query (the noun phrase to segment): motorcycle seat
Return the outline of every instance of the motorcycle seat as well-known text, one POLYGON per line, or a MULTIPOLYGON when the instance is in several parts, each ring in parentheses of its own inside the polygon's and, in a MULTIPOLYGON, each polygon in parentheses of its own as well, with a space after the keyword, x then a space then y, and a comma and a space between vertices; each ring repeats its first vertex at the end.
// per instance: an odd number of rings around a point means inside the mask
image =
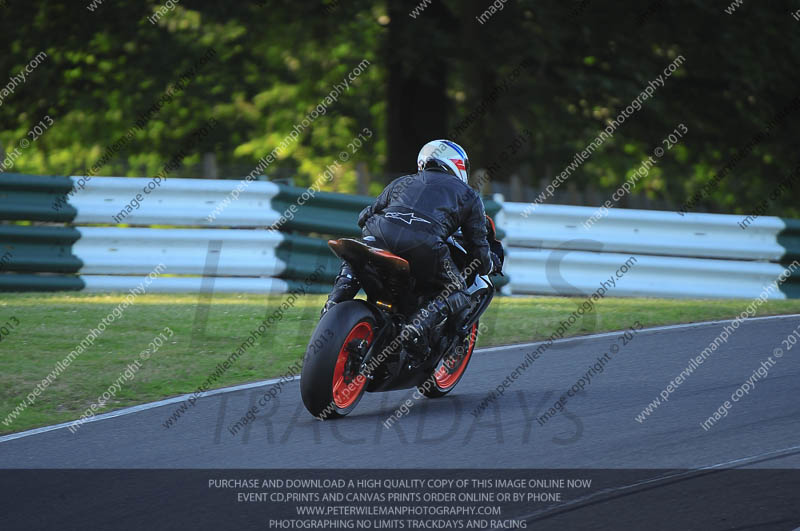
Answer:
POLYGON ((360 240, 349 238, 343 238, 335 240, 329 240, 328 245, 335 254, 344 260, 356 265, 361 264, 368 263, 381 269, 385 267, 396 273, 409 274, 410 270, 409 262, 403 258, 394 254, 387 250, 372 246, 360 240))

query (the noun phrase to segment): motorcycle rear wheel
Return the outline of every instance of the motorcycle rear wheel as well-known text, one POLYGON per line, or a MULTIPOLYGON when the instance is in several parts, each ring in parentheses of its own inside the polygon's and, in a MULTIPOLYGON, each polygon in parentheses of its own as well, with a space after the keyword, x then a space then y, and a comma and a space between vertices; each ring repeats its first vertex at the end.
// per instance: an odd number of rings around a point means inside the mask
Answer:
POLYGON ((365 375, 357 374, 360 364, 357 358, 359 354, 363 355, 374 339, 375 319, 369 307, 361 301, 354 300, 336 304, 321 319, 310 339, 305 353, 300 385, 303 403, 310 413, 321 420, 333 419, 347 415, 354 409, 362 397, 368 381, 365 375))

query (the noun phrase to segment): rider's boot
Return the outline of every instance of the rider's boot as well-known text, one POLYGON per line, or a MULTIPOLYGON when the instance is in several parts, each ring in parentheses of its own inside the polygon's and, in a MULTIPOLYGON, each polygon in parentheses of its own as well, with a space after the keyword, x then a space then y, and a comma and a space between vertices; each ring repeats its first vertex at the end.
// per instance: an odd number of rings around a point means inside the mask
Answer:
POLYGON ((337 303, 353 299, 360 288, 360 283, 356 278, 352 269, 347 262, 343 262, 339 273, 334 282, 334 285, 322 310, 320 315, 320 319, 337 303))

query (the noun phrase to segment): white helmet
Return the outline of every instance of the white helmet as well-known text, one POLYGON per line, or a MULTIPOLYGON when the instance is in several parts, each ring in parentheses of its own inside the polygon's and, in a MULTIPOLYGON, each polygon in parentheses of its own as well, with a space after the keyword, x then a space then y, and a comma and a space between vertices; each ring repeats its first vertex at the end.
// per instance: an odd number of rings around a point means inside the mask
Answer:
POLYGON ((422 147, 418 155, 417 161, 419 170, 431 168, 436 168, 461 179, 464 183, 468 184, 469 171, 470 166, 468 158, 464 149, 454 142, 444 139, 440 139, 429 142, 422 147))

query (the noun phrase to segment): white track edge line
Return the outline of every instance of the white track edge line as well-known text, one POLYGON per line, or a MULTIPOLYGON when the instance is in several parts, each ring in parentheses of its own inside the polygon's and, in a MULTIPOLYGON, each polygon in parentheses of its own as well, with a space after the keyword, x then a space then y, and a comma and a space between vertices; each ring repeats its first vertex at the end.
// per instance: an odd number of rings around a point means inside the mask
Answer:
MULTIPOLYGON (((184 401, 195 394, 189 393, 179 396, 129 407, 97 415, 83 421, 82 424, 118 417, 184 401)), ((278 383, 282 378, 275 378, 266 380, 206 391, 196 396, 199 398, 271 385, 278 383)), ((16 433, 0 436, 0 443, 28 436, 34 435, 72 426, 77 420, 36 428, 16 433)), ((288 379, 282 380, 286 382, 296 380, 301 377, 297 375, 288 379)))
MULTIPOLYGON (((190 393, 179 396, 129 407, 101 414, 86 420, 82 423, 89 423, 114 418, 184 401, 194 394, 190 393)), ((212 390, 199 394, 198 398, 271 385, 279 382, 282 378, 276 378, 212 390)), ((0 443, 64 428, 74 424, 75 420, 58 424, 45 426, 11 434, 0 436, 0 443)), ((721 320, 660 326, 643 329, 639 332, 651 332, 674 329, 699 327, 729 322, 733 319, 721 320)), ((625 330, 606 332, 558 339, 553 343, 563 343, 580 340, 608 337, 624 334, 625 330)), ((529 347, 543 343, 543 341, 479 348, 476 352, 502 351, 529 347)), ((746 319, 746 321, 800 317, 800 314, 754 317, 746 319)), ((301 377, 297 375, 285 381, 295 381, 301 377)))
MULTIPOLYGON (((688 323, 684 323, 672 325, 664 325, 653 327, 644 328, 638 332, 652 332, 684 328, 694 328, 727 323, 733 321, 733 319, 720 320, 688 323)), ((625 334, 627 330, 620 330, 616 331, 606 332, 592 334, 568 337, 554 340, 553 343, 564 343, 593 338, 613 337, 614 336, 625 334)), ((487 347, 476 349, 476 352, 489 351, 499 351, 530 347, 544 343, 546 341, 537 341, 515 344, 487 347)), ((772 319, 796 318, 800 318, 800 314, 789 314, 787 315, 780 315, 753 317, 745 319, 743 322, 772 319)))

